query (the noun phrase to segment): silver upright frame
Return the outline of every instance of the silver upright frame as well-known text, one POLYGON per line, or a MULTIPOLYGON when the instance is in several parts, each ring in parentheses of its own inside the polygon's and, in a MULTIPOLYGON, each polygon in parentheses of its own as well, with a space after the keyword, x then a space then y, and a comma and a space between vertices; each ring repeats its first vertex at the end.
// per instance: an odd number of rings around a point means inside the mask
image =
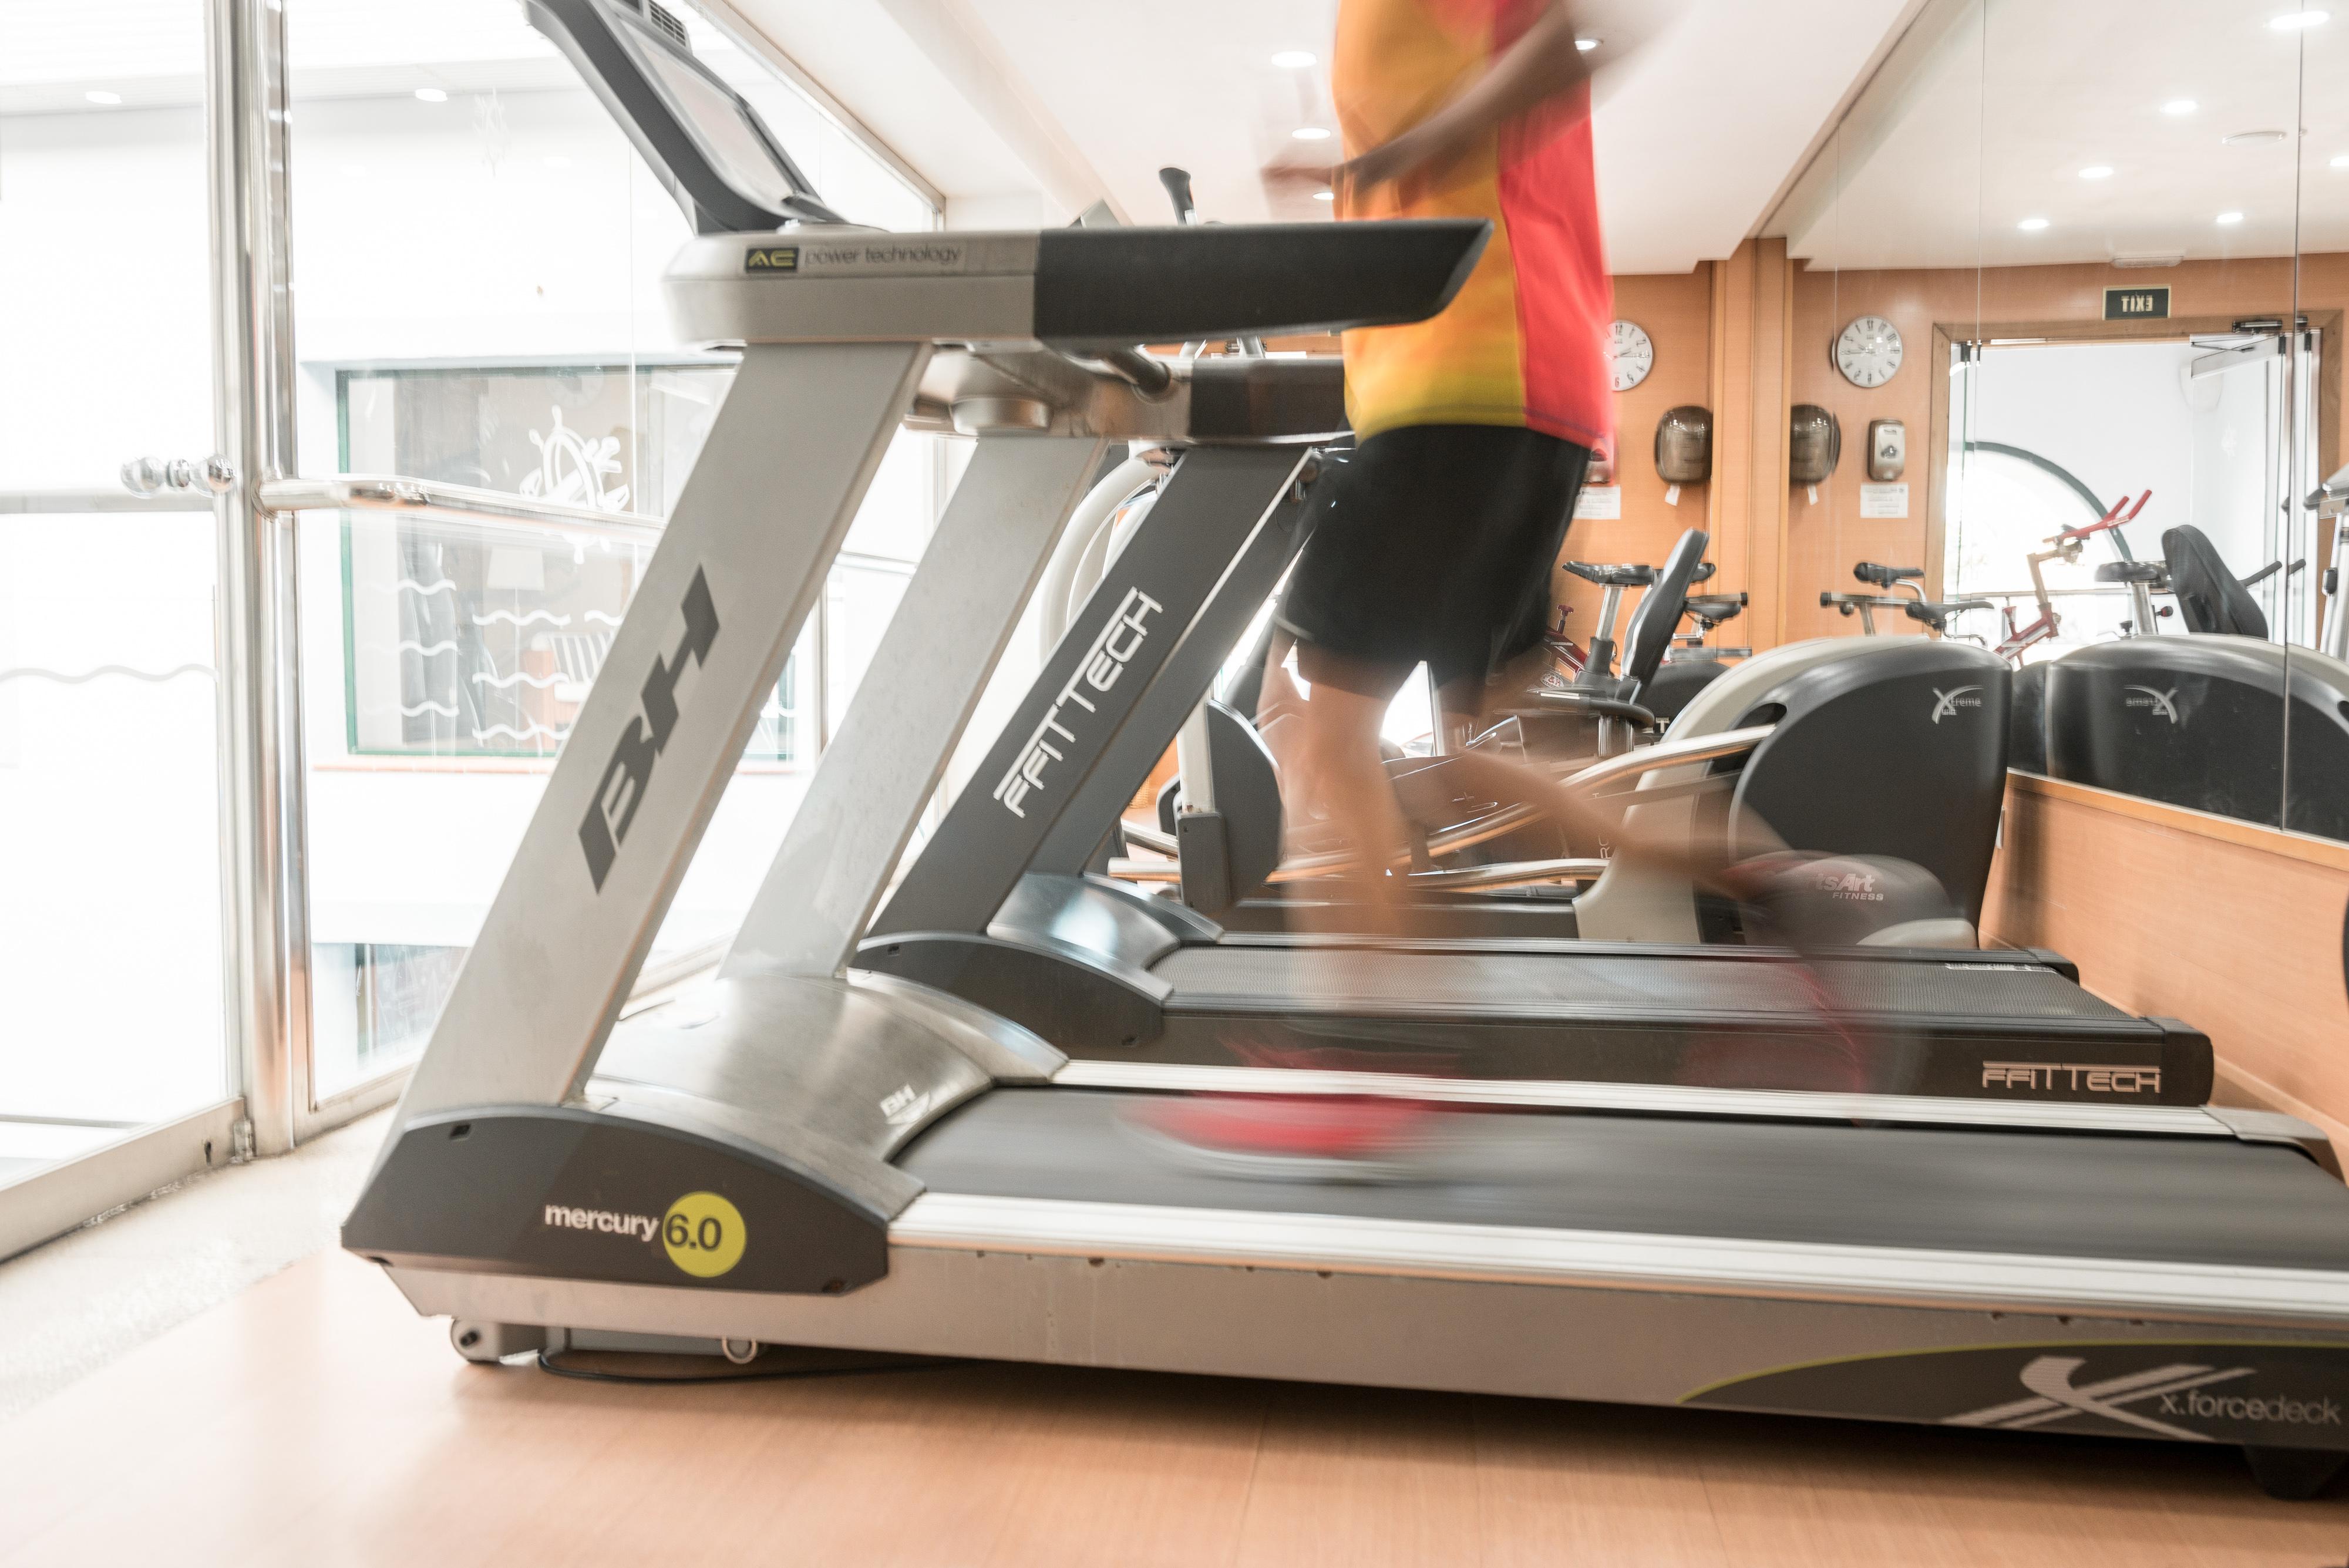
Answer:
POLYGON ((400 1106, 397 1125, 470 1105, 562 1104, 584 1086, 792 647, 892 435, 909 410, 931 350, 921 343, 750 344, 606 659, 606 676, 593 686, 400 1106))
POLYGON ((229 1023, 255 1154, 285 1153, 306 1129, 311 1024, 295 521, 262 505, 259 487, 289 472, 294 457, 294 366, 288 204, 285 21, 281 0, 212 0, 207 10, 207 119, 213 274, 212 334, 216 449, 237 477, 219 501, 221 805, 229 1023))

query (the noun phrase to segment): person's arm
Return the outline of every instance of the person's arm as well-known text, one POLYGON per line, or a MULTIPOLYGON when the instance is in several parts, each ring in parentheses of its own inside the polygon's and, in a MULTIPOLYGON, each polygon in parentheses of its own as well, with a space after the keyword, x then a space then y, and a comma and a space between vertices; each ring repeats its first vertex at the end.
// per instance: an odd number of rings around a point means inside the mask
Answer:
POLYGON ((1487 71, 1429 117, 1393 140, 1340 166, 1333 176, 1357 192, 1422 171, 1436 175, 1474 149, 1482 137, 1505 123, 1538 108, 1585 81, 1589 73, 1576 42, 1577 28, 1565 0, 1550 0, 1542 16, 1499 57, 1487 71))

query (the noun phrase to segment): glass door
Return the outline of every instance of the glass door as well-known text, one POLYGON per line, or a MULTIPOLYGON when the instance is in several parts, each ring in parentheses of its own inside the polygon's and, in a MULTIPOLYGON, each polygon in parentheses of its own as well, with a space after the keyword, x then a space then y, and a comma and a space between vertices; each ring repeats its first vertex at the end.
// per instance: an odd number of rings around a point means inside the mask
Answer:
POLYGON ((72 5, 0 5, 0 1257, 230 1154, 241 1114, 229 1042, 224 910, 219 535, 212 496, 202 488, 135 497, 119 479, 124 461, 149 452, 199 459, 214 450, 213 273, 208 234, 206 9, 201 0, 87 0, 72 5))

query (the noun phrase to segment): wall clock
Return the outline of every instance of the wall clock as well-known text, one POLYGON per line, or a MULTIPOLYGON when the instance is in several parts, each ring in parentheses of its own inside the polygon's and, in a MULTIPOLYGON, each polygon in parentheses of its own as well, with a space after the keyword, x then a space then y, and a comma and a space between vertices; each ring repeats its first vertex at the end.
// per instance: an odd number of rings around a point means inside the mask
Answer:
POLYGON ((1649 336, 1640 326, 1626 320, 1618 320, 1612 323, 1609 341, 1612 362, 1612 383, 1614 391, 1621 393, 1637 387, 1648 377, 1653 366, 1654 348, 1649 336))
POLYGON ((1897 372, 1902 358, 1902 341, 1897 327, 1881 317, 1865 315, 1851 321, 1834 342, 1832 357, 1837 368, 1853 385, 1868 389, 1881 386, 1897 372))

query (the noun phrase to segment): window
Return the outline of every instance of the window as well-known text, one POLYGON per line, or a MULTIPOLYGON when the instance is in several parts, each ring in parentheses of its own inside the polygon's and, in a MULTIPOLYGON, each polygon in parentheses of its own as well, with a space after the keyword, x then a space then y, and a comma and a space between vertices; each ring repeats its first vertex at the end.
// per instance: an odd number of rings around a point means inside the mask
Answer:
MULTIPOLYGON (((731 361, 670 337, 658 279, 690 232, 673 201, 570 66, 509 0, 447 0, 390 7, 367 0, 286 0, 295 108, 292 168, 302 472, 395 474, 524 494, 613 514, 616 526, 591 534, 408 519, 379 513, 310 513, 301 521, 316 1094, 361 1084, 419 1049, 491 900, 731 378, 731 361)), ((780 842, 827 728, 855 684, 934 524, 944 489, 936 438, 903 436, 882 467, 823 602, 781 675, 657 946, 668 954, 730 934, 780 842)), ((798 88, 701 16, 675 4, 698 57, 753 102, 824 202, 854 221, 892 228, 936 228, 936 205, 798 88)))

